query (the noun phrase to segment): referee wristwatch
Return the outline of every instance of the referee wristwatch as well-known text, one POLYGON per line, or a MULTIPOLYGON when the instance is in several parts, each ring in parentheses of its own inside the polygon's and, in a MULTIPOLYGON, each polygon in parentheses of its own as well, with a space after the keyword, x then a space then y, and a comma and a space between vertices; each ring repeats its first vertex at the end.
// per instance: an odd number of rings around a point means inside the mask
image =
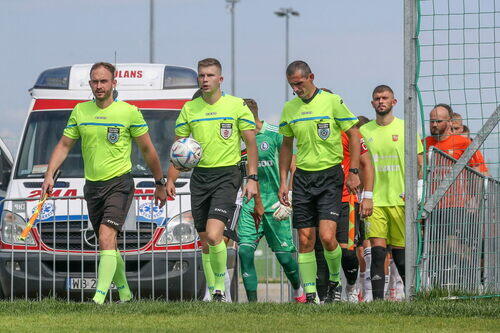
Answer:
POLYGON ((252 180, 258 182, 258 175, 256 174, 251 174, 253 175, 249 175, 247 178, 250 180, 252 180))
POLYGON ((349 172, 355 174, 359 174, 359 169, 357 168, 351 168, 350 167, 349 172))
POLYGON ((155 180, 155 185, 160 186, 165 186, 167 181, 166 180, 163 176, 161 179, 157 180, 155 180))

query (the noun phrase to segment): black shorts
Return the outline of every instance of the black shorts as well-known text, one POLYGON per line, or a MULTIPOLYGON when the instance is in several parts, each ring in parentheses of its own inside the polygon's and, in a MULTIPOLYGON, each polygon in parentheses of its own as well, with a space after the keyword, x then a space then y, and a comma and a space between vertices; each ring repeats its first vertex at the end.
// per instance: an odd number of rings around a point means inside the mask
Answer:
POLYGON ((340 216, 342 191, 344 179, 344 174, 340 165, 337 165, 330 168, 319 171, 306 171, 299 169, 296 170, 293 180, 293 194, 292 198, 293 214, 293 227, 297 229, 315 227, 317 227, 320 220, 331 220, 337 222, 340 216))
MULTIPOLYGON (((338 224, 337 222, 336 234, 336 238, 339 243, 344 244, 348 244, 349 218, 349 203, 343 202, 341 203, 342 207, 338 224)), ((360 220, 359 209, 359 203, 355 203, 355 235, 354 244, 357 246, 361 246, 364 239, 364 221, 360 220)), ((323 251, 323 247, 321 241, 319 237, 319 229, 317 229, 316 236, 315 251, 323 251)))
POLYGON ((97 236, 100 225, 104 224, 117 230, 121 231, 129 210, 133 197, 135 188, 133 179, 130 172, 121 176, 105 181, 86 181, 84 188, 84 197, 87 203, 89 218, 97 236))
POLYGON ((198 232, 205 232, 206 224, 208 219, 218 219, 227 225, 229 221, 232 222, 236 205, 235 203, 238 191, 241 185, 241 174, 238 166, 227 166, 229 167, 206 168, 195 167, 192 174, 190 183, 191 199, 191 208, 195 227, 198 232))

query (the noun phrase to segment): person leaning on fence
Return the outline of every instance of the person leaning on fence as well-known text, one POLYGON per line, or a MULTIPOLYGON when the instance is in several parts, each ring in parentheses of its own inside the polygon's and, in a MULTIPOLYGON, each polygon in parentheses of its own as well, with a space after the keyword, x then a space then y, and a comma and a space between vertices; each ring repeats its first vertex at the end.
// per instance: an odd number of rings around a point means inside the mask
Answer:
POLYGON ((351 193, 356 193, 360 184, 358 173, 360 153, 360 132, 354 125, 359 121, 347 107, 340 96, 323 92, 314 85, 314 75, 305 61, 295 61, 288 65, 286 72, 287 80, 297 97, 286 103, 282 112, 279 132, 284 135, 279 161, 280 173, 280 181, 279 200, 283 205, 290 206, 289 197, 288 176, 291 163, 294 138, 297 138, 296 170, 293 179, 292 199, 293 215, 293 227, 298 229, 299 241, 299 269, 306 293, 306 303, 319 303, 316 286, 317 267, 314 248, 316 237, 316 228, 319 228, 319 235, 324 248, 324 254, 329 270, 329 284, 325 302, 333 302, 340 301, 342 288, 340 278, 340 271, 342 251, 335 237, 341 209, 342 188, 344 181, 344 175, 341 164, 343 158, 341 138, 341 130, 347 133, 350 142, 351 166, 346 184, 351 193))
MULTIPOLYGON (((478 196, 474 189, 474 182, 466 176, 472 174, 463 171, 455 181, 447 192, 440 200, 438 204, 429 217, 427 229, 431 238, 444 238, 434 240, 443 242, 435 242, 436 247, 432 250, 449 253, 460 253, 463 260, 470 261, 472 254, 472 249, 478 245, 469 240, 471 227, 477 219, 476 215, 479 207, 478 196)), ((463 136, 463 132, 455 134, 453 127, 453 119, 456 115, 448 104, 438 104, 431 110, 429 124, 431 136, 426 137, 424 141, 427 150, 433 147, 437 148, 455 159, 459 159, 470 144, 471 140, 463 136)), ((478 149, 474 154, 468 164, 469 166, 485 175, 489 174, 482 155, 478 149)), ((429 179, 441 178, 453 164, 440 159, 435 159, 439 163, 443 163, 440 168, 435 168, 429 175, 429 179)), ((429 181, 430 193, 434 192, 440 183, 435 181, 429 181)))
MULTIPOLYGON (((375 169, 375 181, 373 194, 374 206, 372 215, 365 220, 366 232, 366 237, 370 239, 371 245, 371 276, 373 299, 383 299, 385 282, 384 263, 386 259, 387 245, 391 245, 393 258, 401 278, 405 281, 405 228, 404 177, 405 173, 404 154, 405 145, 404 134, 404 121, 393 116, 393 107, 398 103, 391 88, 385 85, 380 85, 373 90, 371 103, 376 113, 376 119, 364 125, 359 129, 373 158, 375 169)), ((421 142, 417 140, 418 164, 421 168, 423 147, 421 142)))
POLYGON ((115 282, 121 301, 129 301, 132 297, 125 274, 125 264, 118 249, 116 238, 124 223, 134 195, 134 182, 130 172, 132 166, 130 157, 132 138, 137 143, 156 181, 156 189, 154 193, 155 203, 161 207, 165 204, 166 198, 165 181, 159 159, 148 132, 148 127, 137 107, 121 101, 114 100, 113 93, 116 86, 115 67, 108 63, 100 62, 94 64, 90 71, 90 85, 95 100, 77 104, 71 114, 63 134, 51 156, 42 187, 42 197, 45 192, 51 193, 54 185, 53 174, 62 164, 77 140, 81 138, 86 182, 84 188, 84 195, 87 205, 90 221, 99 240, 100 258, 96 291, 93 301, 98 304, 103 304, 111 282, 115 282))
MULTIPOLYGON (((258 198, 257 151, 255 140, 255 119, 243 99, 228 95, 221 91, 222 75, 222 67, 218 59, 209 58, 198 61, 198 82, 202 92, 202 96, 185 103, 176 121, 175 133, 177 138, 191 136, 201 144, 203 151, 202 157, 197 167, 195 167, 190 181, 191 205, 194 222, 203 246, 202 263, 207 279, 215 275, 212 300, 217 301, 225 301, 225 280, 227 260, 226 244, 223 240, 224 229, 233 216, 237 194, 241 183, 241 173, 237 165, 241 159, 240 144, 240 136, 245 140, 248 154, 248 183, 243 193, 247 200, 258 198)), ((168 171, 167 191, 169 196, 175 197, 175 182, 180 172, 171 164, 168 171)))
MULTIPOLYGON (((454 125, 454 121, 452 117, 456 117, 457 114, 453 112, 452 108, 446 104, 438 104, 430 111, 430 124, 429 122, 431 136, 426 137, 424 141, 427 150, 433 146, 439 149, 458 160, 460 158, 472 141, 468 138, 463 136, 463 126, 461 127, 461 131, 457 132, 453 129, 454 125)), ((482 173, 485 175, 490 175, 481 152, 478 149, 474 154, 469 162, 469 166, 482 173)))

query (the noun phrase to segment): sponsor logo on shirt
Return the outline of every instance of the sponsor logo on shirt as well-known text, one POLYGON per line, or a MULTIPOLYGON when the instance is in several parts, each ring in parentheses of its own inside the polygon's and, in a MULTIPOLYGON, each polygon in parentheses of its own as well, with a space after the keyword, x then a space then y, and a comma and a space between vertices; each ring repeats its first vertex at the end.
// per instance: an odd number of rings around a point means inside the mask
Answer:
POLYGON ((204 114, 207 116, 210 116, 217 115, 217 112, 209 112, 204 114))
POLYGON ((258 167, 273 167, 274 165, 274 161, 270 160, 259 160, 258 163, 258 167))
POLYGON ((97 116, 96 115, 95 119, 107 119, 107 117, 97 116))
POLYGON ((232 128, 233 124, 231 123, 221 123, 220 126, 220 134, 222 137, 223 138, 227 140, 227 139, 231 137, 232 133, 232 128))
POLYGON ((398 142, 399 136, 399 135, 392 135, 392 140, 396 142, 397 140, 398 142))
POLYGON ((400 170, 400 166, 398 165, 386 165, 384 166, 377 166, 377 171, 381 172, 385 172, 398 171, 400 170))

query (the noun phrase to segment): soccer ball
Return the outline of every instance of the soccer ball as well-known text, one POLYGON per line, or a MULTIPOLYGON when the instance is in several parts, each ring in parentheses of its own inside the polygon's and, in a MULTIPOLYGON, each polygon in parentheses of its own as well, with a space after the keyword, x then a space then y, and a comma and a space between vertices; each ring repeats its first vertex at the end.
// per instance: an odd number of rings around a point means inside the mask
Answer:
POLYGON ((200 145, 197 141, 192 138, 180 138, 174 142, 171 148, 170 153, 170 159, 173 164, 177 167, 183 169, 190 169, 196 166, 199 162, 202 156, 202 149, 200 145))

